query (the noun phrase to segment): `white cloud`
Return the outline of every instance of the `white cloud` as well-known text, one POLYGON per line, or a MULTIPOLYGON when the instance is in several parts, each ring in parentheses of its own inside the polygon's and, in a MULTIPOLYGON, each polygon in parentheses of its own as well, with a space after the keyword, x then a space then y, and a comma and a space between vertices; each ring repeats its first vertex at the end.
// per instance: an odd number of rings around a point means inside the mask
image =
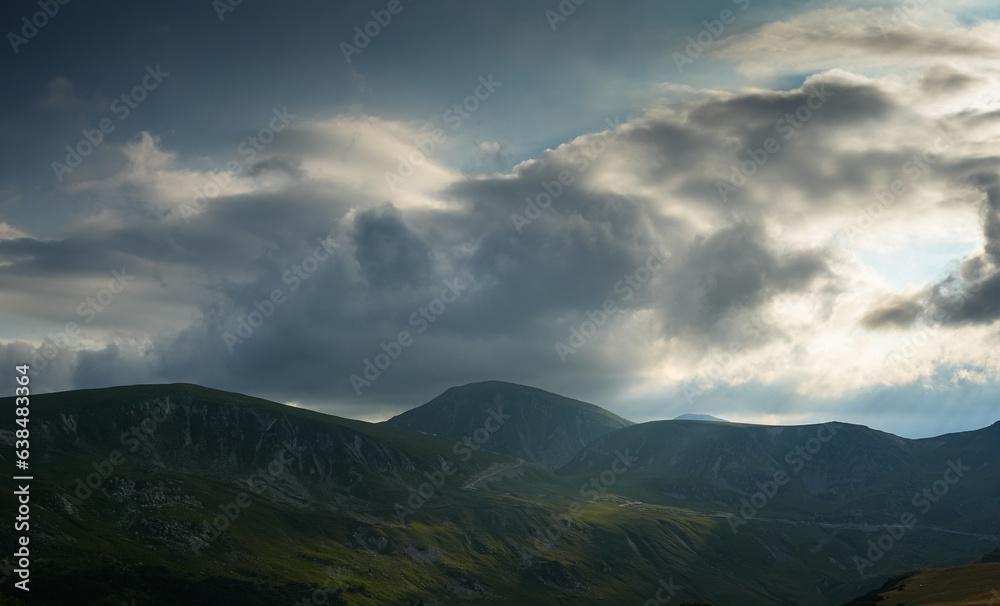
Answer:
POLYGON ((783 21, 771 22, 749 32, 725 38, 719 42, 716 56, 734 62, 741 72, 755 77, 839 68, 848 70, 886 74, 902 68, 924 67, 942 61, 952 61, 968 66, 995 65, 1000 56, 1000 23, 986 22, 965 26, 953 15, 955 7, 933 2, 900 2, 887 7, 869 8, 829 7, 805 12, 783 21), (918 9, 908 12, 903 7, 918 4, 918 9))

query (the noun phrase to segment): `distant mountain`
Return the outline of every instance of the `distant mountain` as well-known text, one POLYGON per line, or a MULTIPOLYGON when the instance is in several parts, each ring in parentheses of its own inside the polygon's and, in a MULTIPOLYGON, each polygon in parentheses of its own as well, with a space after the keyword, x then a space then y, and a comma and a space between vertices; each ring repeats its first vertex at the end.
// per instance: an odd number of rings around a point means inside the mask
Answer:
POLYGON ((722 422, 727 423, 730 421, 709 415, 693 413, 685 413, 675 418, 674 420, 688 420, 699 421, 722 422))
POLYGON ((499 381, 488 381, 451 388, 429 402, 385 421, 389 425, 456 440, 455 452, 460 453, 480 448, 531 462, 551 471, 558 469, 592 441, 612 431, 634 424, 597 406, 531 387, 499 381))
POLYGON ((1000 534, 1000 466, 1000 423, 981 430, 912 441, 862 426, 840 423, 800 426, 767 426, 677 421, 657 421, 630 426, 598 439, 557 472, 564 476, 587 474, 609 467, 619 452, 627 451, 638 457, 631 471, 616 487, 616 493, 650 502, 714 511, 738 509, 764 487, 775 494, 766 498, 766 517, 794 517, 823 522, 893 524, 907 511, 919 511, 922 525, 945 524, 971 533, 1000 534), (935 493, 914 504, 914 495, 926 489, 935 489, 945 491, 949 498, 938 504, 935 493), (774 490, 775 474, 781 474, 782 484, 774 490))

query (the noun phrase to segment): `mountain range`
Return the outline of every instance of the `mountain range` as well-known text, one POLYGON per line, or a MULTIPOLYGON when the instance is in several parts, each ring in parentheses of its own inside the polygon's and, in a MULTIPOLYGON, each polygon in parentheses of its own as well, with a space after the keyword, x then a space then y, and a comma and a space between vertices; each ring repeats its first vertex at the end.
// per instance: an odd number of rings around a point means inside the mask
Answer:
MULTIPOLYGON (((643 604, 669 597, 673 603, 744 604, 844 604, 914 570, 967 565, 1000 545, 1000 426, 915 441, 846 423, 778 427, 690 420, 632 423, 596 406, 526 386, 492 381, 457 387, 384 423, 367 423, 188 384, 127 386, 32 396, 31 408, 31 592, 14 589, 16 575, 7 561, 0 562, 0 591, 31 604, 313 604, 643 604)), ((0 432, 1 456, 12 463, 15 425, 0 432)), ((17 541, 12 515, 0 521, 0 534, 8 546, 17 541)), ((0 499, 11 513, 18 507, 12 490, 0 499)))

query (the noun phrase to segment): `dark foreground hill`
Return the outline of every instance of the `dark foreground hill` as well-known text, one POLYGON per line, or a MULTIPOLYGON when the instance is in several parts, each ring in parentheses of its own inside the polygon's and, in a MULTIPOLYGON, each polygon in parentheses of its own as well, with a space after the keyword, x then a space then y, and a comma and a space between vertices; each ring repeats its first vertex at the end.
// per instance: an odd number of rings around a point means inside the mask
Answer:
MULTIPOLYGON (((923 441, 908 441, 862 428, 841 431, 846 456, 861 448, 848 465, 861 465, 867 451, 877 460, 851 484, 837 461, 817 456, 788 487, 788 501, 776 500, 734 530, 748 476, 772 465, 762 452, 780 451, 817 428, 774 428, 680 421, 626 427, 601 437, 555 475, 532 463, 481 450, 455 453, 454 441, 387 425, 347 420, 245 396, 187 385, 150 385, 33 396, 31 407, 31 592, 14 589, 15 573, 3 567, 0 591, 45 606, 88 604, 149 606, 240 604, 279 605, 302 604, 643 604, 655 599, 715 604, 839 604, 882 585, 888 577, 913 569, 962 564, 994 548, 998 540, 967 529, 971 516, 985 520, 992 488, 986 480, 993 471, 997 427, 923 441), (967 494, 955 483, 922 520, 859 572, 854 558, 865 558, 913 487, 892 477, 921 481, 936 460, 957 457, 974 469, 961 482, 983 482, 967 494), (809 508, 828 499, 836 501, 818 517, 809 508)), ((9 417, 0 430, 0 456, 11 470, 16 428, 9 417)), ((11 554, 17 537, 12 514, 0 519, 0 539, 11 554)), ((17 499, 11 490, 0 492, 0 511, 15 512, 17 499)), ((821 452, 836 453, 832 440, 821 452)))
POLYGON ((849 602, 846 606, 883 606, 891 604, 922 605, 938 604, 952 606, 1000 606, 1000 549, 976 563, 952 568, 919 570, 907 573, 891 579, 878 589, 849 602))
POLYGON ((386 424, 461 441, 469 449, 484 449, 529 461, 551 471, 558 469, 592 441, 615 430, 632 425, 629 421, 597 406, 527 386, 497 381, 488 381, 451 388, 429 402, 390 419, 386 424))

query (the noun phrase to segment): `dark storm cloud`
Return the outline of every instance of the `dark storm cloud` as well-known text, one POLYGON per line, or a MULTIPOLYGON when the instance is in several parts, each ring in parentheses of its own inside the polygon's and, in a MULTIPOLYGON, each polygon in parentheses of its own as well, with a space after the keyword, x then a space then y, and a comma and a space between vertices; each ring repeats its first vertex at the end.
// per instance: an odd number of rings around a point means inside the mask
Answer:
POLYGON ((985 250, 987 255, 991 257, 994 266, 1000 268, 1000 178, 997 174, 975 175, 976 184, 986 193, 986 199, 982 211, 984 227, 984 235, 986 239, 985 250))
POLYGON ((554 215, 537 220, 519 237, 506 216, 501 224, 486 226, 492 231, 481 240, 469 263, 477 278, 490 287, 490 298, 494 303, 490 323, 499 331, 514 331, 527 337, 540 328, 537 324, 602 301, 618 279, 640 265, 660 241, 651 221, 649 209, 634 200, 596 197, 575 192, 561 201, 568 207, 565 215, 554 215))
MULTIPOLYGON (((117 343, 110 343, 104 349, 93 351, 81 351, 77 353, 73 369, 72 384, 77 388, 84 389, 105 387, 109 385, 121 385, 136 384, 150 377, 150 361, 143 351, 124 352, 117 343)), ((51 379, 46 373, 45 380, 51 379)))
POLYGON ((288 175, 296 179, 300 179, 303 175, 300 164, 296 159, 292 159, 280 157, 274 157, 254 163, 250 168, 248 172, 249 176, 257 176, 265 172, 270 171, 280 172, 288 175))
POLYGON ((17 276, 40 276, 55 277, 72 275, 106 273, 108 269, 131 261, 131 256, 88 237, 81 237, 57 241, 44 241, 31 238, 22 238, 10 240, 0 240, 0 275, 6 275, 8 279, 17 276))
POLYGON ((171 265, 195 267, 204 270, 228 270, 248 259, 261 255, 265 249, 300 240, 304 234, 308 237, 326 235, 337 215, 345 213, 348 206, 309 190, 291 188, 285 194, 294 197, 294 204, 285 196, 265 195, 246 195, 216 198, 187 225, 180 221, 134 223, 121 227, 96 227, 79 228, 60 240, 42 240, 27 238, 0 241, 0 258, 11 264, 0 267, 0 274, 48 277, 102 274, 122 264, 147 263, 165 268, 171 265))
MULTIPOLYGON (((726 338, 724 321, 759 309, 780 294, 800 291, 830 272, 819 250, 777 250, 759 222, 759 212, 734 206, 719 212, 699 200, 713 227, 694 226, 681 183, 717 160, 728 139, 753 140, 743 125, 756 123, 763 133, 783 114, 809 101, 809 93, 751 94, 704 102, 689 116, 649 114, 613 131, 585 135, 520 167, 512 174, 461 179, 442 193, 454 205, 446 210, 402 209, 388 203, 365 207, 305 178, 302 159, 331 148, 320 135, 294 128, 285 133, 280 155, 258 161, 254 176, 279 171, 297 177, 279 192, 217 196, 186 224, 177 214, 93 235, 74 254, 106 262, 112 254, 127 255, 160 269, 159 281, 194 303, 198 318, 184 327, 151 335, 148 343, 128 347, 116 344, 79 356, 72 381, 89 385, 127 380, 187 381, 314 401, 321 396, 346 402, 386 402, 410 392, 430 393, 443 383, 497 377, 588 387, 606 394, 629 379, 618 367, 629 360, 594 345, 569 366, 562 363, 552 348, 586 313, 613 297, 624 314, 651 310, 659 321, 645 337, 651 340, 681 337, 705 348, 726 338), (466 290, 375 385, 358 398, 346 378, 402 330, 412 330, 411 315, 437 297, 447 280, 458 280, 466 290), (222 337, 278 287, 288 299, 231 354, 222 337), (624 300, 615 286, 643 265, 654 250, 674 255, 645 289, 624 300), (284 278, 329 235, 338 246, 294 292, 284 278), (551 207, 519 231, 511 217, 544 192, 553 196, 551 207), (621 169, 641 188, 656 188, 657 195, 607 192, 621 169), (555 187, 565 170, 575 176, 572 184, 555 187), (661 197, 673 188, 677 199, 661 197)), ((890 108, 874 86, 866 92, 857 87, 838 87, 833 95, 850 109, 830 114, 835 123, 863 122, 890 108)), ((768 168, 779 174, 801 159, 788 153, 774 158, 768 168)), ((825 131, 820 122, 802 139, 818 147, 825 131)), ((352 139, 337 134, 332 149, 337 153, 352 139)), ((614 321, 598 339, 611 338, 617 329, 614 321)), ((788 201, 774 198, 769 207, 776 212, 788 201)), ((802 186, 821 190, 824 180, 802 186)))
POLYGON ((893 328, 904 328, 910 326, 921 314, 924 308, 918 301, 901 299, 889 303, 884 306, 869 311, 862 320, 865 327, 870 329, 893 328))
MULTIPOLYGON (((55 391, 75 388, 77 384, 73 381, 76 364, 76 358, 74 354, 64 351, 48 362, 44 372, 44 387, 38 388, 39 382, 34 382, 36 390, 55 391)), ((31 363, 38 350, 31 344, 21 341, 15 341, 0 345, 0 363, 8 368, 31 363)), ((0 380, 0 385, 12 392, 17 385, 14 373, 6 373, 0 380)))
POLYGON ((789 92, 755 92, 707 101, 691 112, 690 119, 697 124, 714 130, 722 127, 732 133, 742 126, 752 129, 764 126, 771 128, 777 121, 805 105, 816 115, 809 121, 829 127, 848 125, 856 126, 860 121, 884 118, 897 106, 891 97, 874 84, 850 84, 838 79, 827 77, 814 77, 800 90, 789 92))
MULTIPOLYGON (((164 305, 196 308, 226 301, 228 305, 244 305, 267 295, 271 283, 281 284, 282 273, 314 251, 317 239, 342 234, 337 222, 351 207, 327 193, 304 187, 290 186, 279 195, 251 194, 215 198, 187 224, 176 214, 168 214, 155 221, 148 216, 137 216, 124 227, 93 225, 76 228, 61 239, 41 240, 32 237, 0 241, 0 295, 5 298, 5 311, 52 322, 60 326, 69 321, 81 322, 76 307, 110 279, 112 270, 136 276, 122 300, 129 300, 134 307, 148 308, 151 316, 164 305), (45 304, 33 303, 31 296, 40 298, 45 304), (52 292, 52 284, 60 284, 58 292, 52 292)), ((123 330, 158 333, 163 327, 156 318, 122 317, 117 303, 101 314, 96 326, 118 319, 123 330)), ((157 193, 149 190, 144 196, 152 200, 157 193)), ((327 269, 349 262, 327 263, 327 269)), ((342 288, 356 288, 352 282, 342 288)))
POLYGON ((934 285, 929 294, 929 307, 933 319, 946 323, 958 323, 990 324, 1000 318, 1000 177, 996 173, 988 174, 979 173, 972 176, 971 182, 985 194, 980 214, 984 233, 984 255, 971 257, 965 260, 957 273, 941 283, 934 285))
POLYGON ((938 65, 927 71, 921 80, 920 85, 923 91, 931 95, 952 94, 959 92, 975 84, 983 82, 982 78, 976 76, 947 65, 938 65))
POLYGON ((879 84, 847 82, 835 75, 827 74, 811 78, 801 90, 765 92, 754 91, 743 94, 710 98, 695 105, 684 121, 678 120, 675 128, 682 128, 696 144, 675 146, 674 153, 687 153, 675 191, 680 195, 696 198, 736 220, 758 218, 761 213, 773 213, 777 207, 815 213, 840 212, 839 207, 830 205, 831 200, 848 190, 859 196, 869 196, 883 173, 898 171, 915 151, 900 147, 843 153, 839 140, 848 135, 868 135, 905 115, 905 111, 879 84), (754 157, 764 158, 764 164, 748 180, 763 187, 740 188, 725 195, 720 195, 719 182, 733 183, 736 170, 754 157), (762 192, 775 190, 797 190, 800 196, 783 196, 780 200, 762 192), (778 149, 772 154, 765 154, 762 148, 769 139, 778 149), (703 174, 711 168, 714 175, 703 174))
POLYGON ((913 57, 923 55, 933 57, 951 56, 976 58, 997 56, 998 47, 985 40, 968 37, 957 38, 947 33, 921 28, 911 27, 892 31, 888 36, 847 36, 827 42, 832 45, 840 42, 858 48, 863 48, 879 52, 913 57))
POLYGON ((629 132, 629 141, 637 146, 634 155, 636 160, 635 167, 646 181, 653 182, 687 173, 697 167, 700 160, 720 143, 717 139, 719 133, 717 129, 701 124, 702 128, 692 128, 691 125, 667 122, 644 122, 629 132))
POLYGON ((948 289, 949 283, 935 284, 930 294, 930 317, 946 324, 991 324, 1000 318, 1000 273, 995 272, 979 282, 973 284, 957 281, 955 290, 948 289))
POLYGON ((1000 176, 994 174, 974 173, 967 180, 984 194, 980 215, 984 233, 984 254, 974 254, 964 259, 955 272, 908 299, 897 299, 887 305, 870 310, 862 321, 866 328, 907 328, 919 319, 947 325, 978 324, 991 324, 1000 318, 1000 176))
POLYGON ((828 271, 821 251, 808 251, 791 254, 779 254, 769 249, 766 237, 760 228, 746 223, 741 223, 715 233, 708 237, 697 237, 668 278, 672 286, 669 302, 665 307, 672 333, 685 333, 697 339, 715 333, 719 323, 734 312, 754 310, 774 296, 803 289, 814 279, 828 271))
MULTIPOLYGON (((598 167, 581 171, 568 159, 579 156, 600 135, 591 135, 543 156, 539 161, 519 169, 515 178, 480 179, 457 184, 451 192, 491 218, 474 259, 476 275, 491 279, 499 305, 490 317, 499 324, 505 318, 534 327, 527 318, 551 318, 582 311, 604 299, 617 279, 640 264, 652 246, 675 254, 662 280, 643 296, 622 304, 626 308, 657 309, 668 319, 663 337, 682 334, 699 339, 714 332, 719 321, 731 314, 754 310, 775 295, 799 290, 828 271, 821 250, 777 253, 758 225, 740 221, 700 237, 686 219, 669 215, 656 201, 597 193, 581 185, 567 186, 541 216, 517 234, 505 218, 512 210, 523 211, 525 195, 533 198, 564 169, 587 178, 587 171, 602 172, 602 158, 627 159, 629 174, 648 184, 683 178, 719 151, 721 137, 729 132, 706 117, 703 125, 676 118, 639 118, 609 143, 605 155, 591 161, 598 167)), ((742 111, 744 107, 735 102, 717 111, 742 111)), ((804 97, 778 107, 795 109, 804 97)), ((872 116, 871 106, 865 106, 859 120, 872 116)), ((775 107, 762 111, 773 123, 775 107)))
POLYGON ((369 284, 377 288, 397 288, 405 284, 416 286, 424 285, 431 274, 431 259, 428 245, 411 232, 403 220, 401 212, 388 202, 378 208, 360 213, 356 216, 354 237, 355 255, 363 275, 369 284))

